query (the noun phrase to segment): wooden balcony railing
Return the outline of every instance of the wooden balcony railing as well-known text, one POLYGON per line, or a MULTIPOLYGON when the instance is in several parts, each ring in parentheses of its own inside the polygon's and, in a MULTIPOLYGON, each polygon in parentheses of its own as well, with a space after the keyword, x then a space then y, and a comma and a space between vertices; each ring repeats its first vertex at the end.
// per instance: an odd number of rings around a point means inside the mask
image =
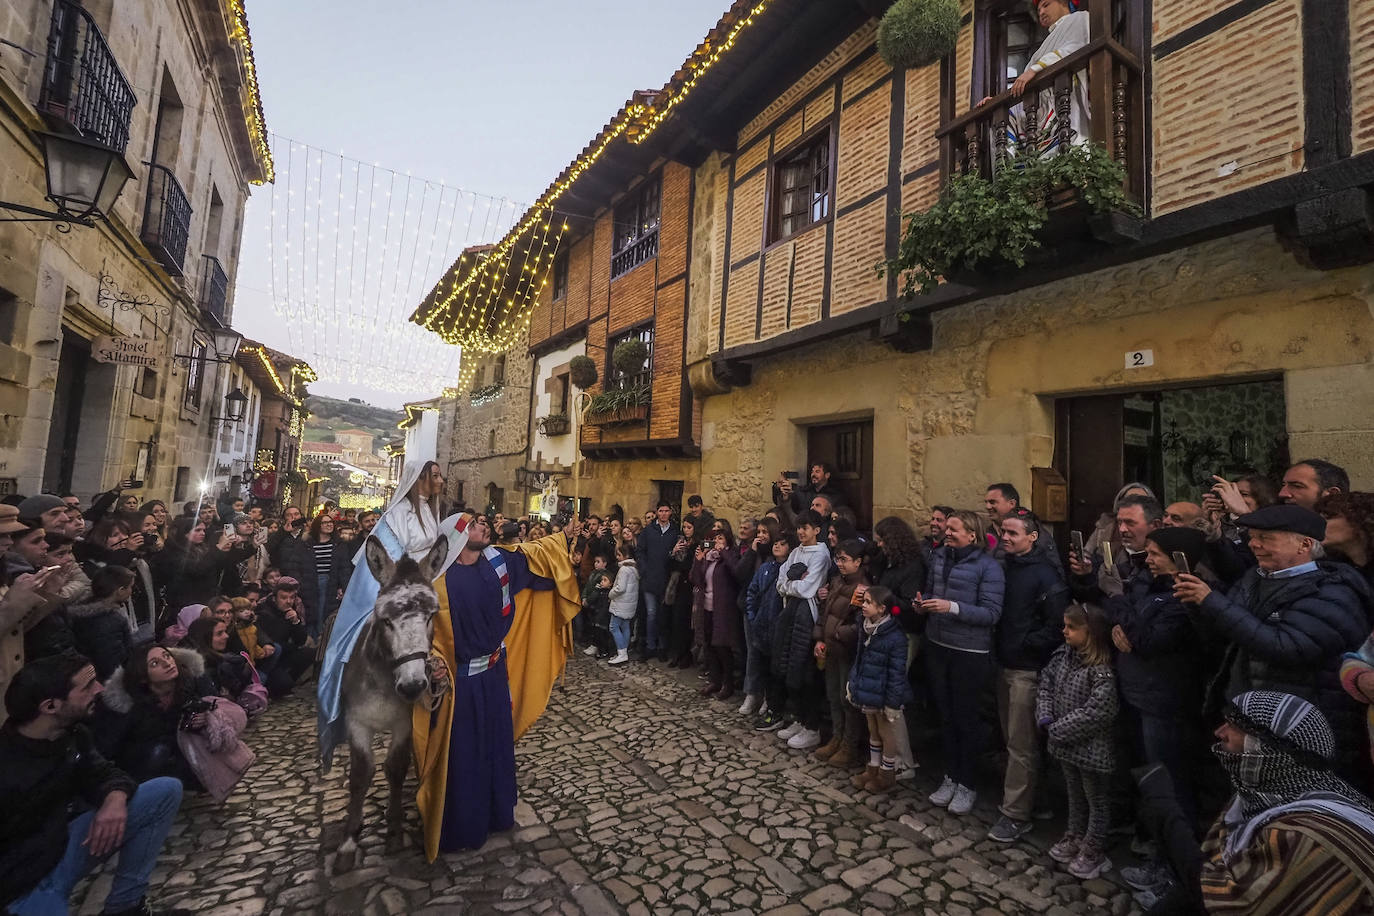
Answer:
POLYGON ((181 276, 187 247, 192 209, 186 194, 170 170, 160 165, 149 163, 147 194, 141 238, 163 265, 176 275, 181 276))
POLYGON ((657 227, 612 256, 610 275, 612 279, 628 272, 640 264, 658 255, 659 232, 657 227))
MULTIPOLYGON (((1035 75, 1020 98, 1008 91, 979 104, 963 116, 946 116, 936 134, 939 141, 941 169, 944 180, 971 172, 991 178, 999 161, 1010 154, 1009 128, 1015 119, 1024 125, 1023 149, 1037 149, 1045 138, 1036 135, 1045 113, 1040 111, 1044 89, 1054 92, 1056 141, 1065 147, 1075 140, 1070 135, 1070 114, 1075 96, 1074 78, 1087 82, 1089 140, 1105 148, 1126 170, 1126 192, 1142 204, 1145 184, 1145 134, 1142 71, 1139 59, 1109 35, 1102 33, 1081 48, 1035 75)), ((951 113, 953 98, 947 93, 943 105, 951 113)), ((1100 22, 1093 21, 1095 34, 1100 22)))
POLYGON ((87 11, 75 0, 55 0, 51 19, 46 61, 37 107, 45 114, 65 123, 86 139, 103 144, 123 153, 127 147, 131 114, 136 97, 109 48, 104 36, 87 11))

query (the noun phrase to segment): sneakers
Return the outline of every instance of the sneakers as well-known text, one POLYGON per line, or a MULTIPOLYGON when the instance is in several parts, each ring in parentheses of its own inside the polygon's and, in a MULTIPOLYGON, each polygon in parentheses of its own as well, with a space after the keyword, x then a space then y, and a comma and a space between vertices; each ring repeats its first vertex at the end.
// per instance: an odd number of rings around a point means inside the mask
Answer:
POLYGON ((948 807, 952 801, 958 786, 949 776, 946 776, 937 790, 929 795, 928 799, 931 804, 943 808, 948 807))
POLYGON ((955 791, 947 809, 952 814, 961 816, 971 812, 977 797, 976 791, 962 785, 957 785, 955 791))
POLYGON ((629 660, 628 650, 622 649, 612 658, 607 663, 611 665, 617 665, 627 663, 629 660))
POLYGON ((583 655, 590 657, 596 655, 598 650, 596 644, 591 644, 583 649, 583 655))
POLYGON ((784 724, 782 718, 769 711, 760 716, 756 721, 754 725, 754 730, 761 732, 766 732, 775 731, 783 727, 784 724))
POLYGON ((1081 838, 1070 834, 1067 834, 1049 849, 1048 853, 1053 860, 1062 864, 1069 864, 1078 856, 1081 845, 1081 838))
POLYGON ((897 767, 896 778, 900 781, 908 781, 912 780, 916 777, 918 765, 914 763, 908 766, 899 762, 897 767))
POLYGON ((797 733, 803 729, 803 725, 798 721, 794 721, 785 725, 777 733, 777 737, 784 741, 788 741, 797 733))
POLYGON ((742 715, 752 715, 760 711, 762 704, 762 696, 751 694, 746 696, 744 701, 737 711, 742 715))
POLYGON ((1136 890, 1152 890, 1158 885, 1168 882, 1171 878, 1171 874, 1167 868, 1155 862, 1147 862, 1143 865, 1127 867, 1120 869, 1120 874, 1123 881, 1136 890))
POLYGON ((1068 866, 1069 873, 1083 880, 1092 879, 1111 869, 1112 864, 1105 854, 1099 851, 1083 848, 1068 866))
POLYGON ((809 750, 817 747, 821 744, 820 731, 805 728, 801 728, 788 739, 788 748, 800 750, 809 750))
POLYGON ((1130 843, 1130 851, 1134 854, 1143 858, 1154 860, 1157 856, 1158 851, 1156 843, 1150 838, 1137 835, 1133 837, 1130 843))
POLYGON ((999 820, 987 833, 988 838, 1001 843, 1014 843, 1034 829, 1031 821, 1019 821, 1007 816, 1003 815, 999 820))

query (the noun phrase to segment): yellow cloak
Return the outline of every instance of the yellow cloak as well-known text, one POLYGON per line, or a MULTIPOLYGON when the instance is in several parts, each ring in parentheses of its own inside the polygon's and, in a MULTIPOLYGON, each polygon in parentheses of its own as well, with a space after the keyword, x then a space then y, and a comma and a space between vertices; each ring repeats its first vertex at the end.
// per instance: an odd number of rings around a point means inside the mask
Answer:
MULTIPOLYGON (((515 740, 519 739, 545 710, 553 686, 562 674, 572 645, 571 622, 581 608, 577 581, 570 562, 567 536, 560 533, 516 546, 526 556, 532 574, 554 580, 555 588, 549 592, 527 589, 512 596, 514 611, 512 625, 505 641, 515 740)), ((413 736, 419 783, 417 802, 423 820, 425 851, 429 861, 436 859, 443 815, 453 711, 452 694, 446 695, 437 710, 431 711, 422 704, 414 707, 413 736)), ((441 609, 435 618, 432 651, 443 658, 451 672, 457 670, 446 586, 442 576, 435 584, 441 609)))

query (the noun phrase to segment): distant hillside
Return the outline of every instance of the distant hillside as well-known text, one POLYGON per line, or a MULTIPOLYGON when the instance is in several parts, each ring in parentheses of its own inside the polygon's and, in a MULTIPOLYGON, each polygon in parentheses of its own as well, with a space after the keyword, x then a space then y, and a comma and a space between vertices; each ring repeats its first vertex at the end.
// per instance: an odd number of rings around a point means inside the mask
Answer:
POLYGON ((308 441, 331 441, 333 432, 356 428, 371 432, 376 438, 385 439, 399 435, 397 425, 404 417, 404 411, 386 409, 367 404, 316 395, 310 395, 304 404, 311 415, 306 424, 305 437, 308 441))

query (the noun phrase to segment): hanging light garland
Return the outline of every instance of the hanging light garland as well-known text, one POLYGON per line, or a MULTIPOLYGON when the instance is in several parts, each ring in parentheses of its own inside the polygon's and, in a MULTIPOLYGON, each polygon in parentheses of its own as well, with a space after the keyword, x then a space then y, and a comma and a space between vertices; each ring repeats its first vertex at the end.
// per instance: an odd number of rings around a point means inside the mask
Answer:
POLYGON ((273 183, 275 176, 274 162, 269 143, 246 13, 243 0, 228 0, 231 22, 230 40, 239 44, 242 50, 242 59, 246 77, 244 91, 247 98, 244 106, 251 145, 262 172, 261 179, 252 179, 253 184, 273 183))
MULTIPOLYGON (((697 85, 702 76, 733 48, 738 38, 771 4, 772 0, 759 0, 732 17, 729 12, 690 56, 668 84, 647 103, 636 101, 625 106, 533 205, 521 220, 489 253, 474 257, 461 256, 410 317, 412 322, 435 332, 446 342, 475 353, 503 353, 528 327, 534 304, 547 283, 557 250, 570 226, 555 217, 557 200, 621 137, 634 144, 643 144, 697 85), (500 308, 509 271, 522 244, 526 255, 514 288, 500 308), (531 263, 527 258, 537 244, 539 252, 531 263), (553 252, 547 252, 550 234, 553 238, 553 252)), ((459 388, 465 388, 472 375, 460 374, 459 388)))

